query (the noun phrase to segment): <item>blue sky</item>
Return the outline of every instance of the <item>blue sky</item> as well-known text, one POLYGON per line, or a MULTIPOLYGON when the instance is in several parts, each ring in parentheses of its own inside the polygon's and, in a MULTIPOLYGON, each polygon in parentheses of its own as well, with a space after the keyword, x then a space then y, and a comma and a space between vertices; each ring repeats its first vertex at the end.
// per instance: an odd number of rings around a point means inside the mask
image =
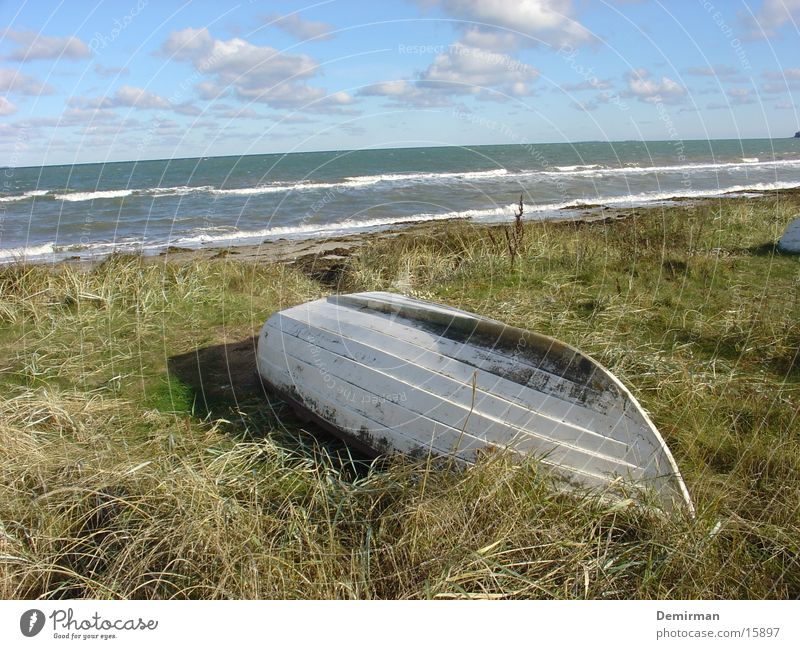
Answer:
POLYGON ((434 0, 371 2, 340 0, 313 3, 252 1, 239 3, 126 0, 99 2, 0 2, 0 164, 10 166, 355 148, 600 140, 786 137, 800 129, 798 109, 800 90, 800 0, 583 1, 579 0, 434 0))

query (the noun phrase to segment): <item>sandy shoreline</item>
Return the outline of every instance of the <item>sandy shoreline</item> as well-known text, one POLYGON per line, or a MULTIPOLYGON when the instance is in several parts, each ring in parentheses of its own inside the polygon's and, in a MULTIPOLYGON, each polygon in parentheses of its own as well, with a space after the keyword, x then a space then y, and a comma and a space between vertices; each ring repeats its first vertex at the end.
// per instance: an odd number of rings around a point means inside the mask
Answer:
MULTIPOLYGON (((366 245, 376 241, 410 237, 431 237, 448 227, 469 225, 487 229, 502 228, 514 222, 510 213, 508 221, 499 223, 482 223, 459 218, 405 224, 399 223, 388 229, 321 238, 267 240, 257 244, 233 245, 212 245, 201 248, 188 248, 172 247, 155 254, 140 254, 144 263, 186 263, 197 260, 212 260, 224 258, 229 261, 256 263, 294 263, 312 259, 327 264, 336 264, 366 245)), ((731 202, 775 200, 776 192, 764 192, 758 197, 719 197, 684 200, 673 200, 666 204, 621 208, 602 206, 591 206, 576 215, 573 210, 570 214, 548 218, 523 218, 527 227, 563 226, 569 224, 605 222, 610 223, 635 216, 643 216, 668 209, 690 208, 701 203, 726 201, 731 202)), ((41 260, 25 260, 27 264, 56 266, 67 265, 89 269, 102 262, 108 255, 96 258, 68 258, 55 261, 41 260)), ((800 197, 800 190, 781 190, 782 195, 794 194, 800 197)))

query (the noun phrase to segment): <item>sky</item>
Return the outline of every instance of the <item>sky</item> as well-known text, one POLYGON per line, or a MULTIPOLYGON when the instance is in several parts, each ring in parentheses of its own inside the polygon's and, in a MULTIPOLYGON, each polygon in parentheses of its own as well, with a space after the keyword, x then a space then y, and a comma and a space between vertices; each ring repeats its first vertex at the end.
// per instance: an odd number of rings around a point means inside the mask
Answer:
POLYGON ((157 0, 0 2, 0 167, 304 151, 400 147, 554 142, 789 137, 800 128, 800 0, 421 0, 286 2, 184 2, 157 0))

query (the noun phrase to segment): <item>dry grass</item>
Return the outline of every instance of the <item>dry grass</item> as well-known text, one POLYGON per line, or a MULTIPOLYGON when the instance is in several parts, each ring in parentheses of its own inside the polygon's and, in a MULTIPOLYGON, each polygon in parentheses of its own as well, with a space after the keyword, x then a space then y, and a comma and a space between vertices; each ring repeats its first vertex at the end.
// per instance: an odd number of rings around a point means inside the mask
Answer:
POLYGON ((242 344, 274 310, 324 294, 325 289, 285 266, 261 267, 222 260, 182 265, 145 264, 133 257, 116 257, 91 270, 14 266, 0 268, 0 382, 0 596, 5 598, 68 597, 115 598, 787 598, 800 596, 800 365, 800 263, 770 248, 798 204, 792 194, 778 199, 709 202, 700 207, 653 210, 625 222, 529 227, 512 269, 503 240, 492 241, 484 228, 457 225, 365 248, 343 273, 342 289, 397 288, 557 336, 590 352, 626 381, 650 412, 675 453, 698 509, 696 520, 660 518, 633 505, 558 493, 533 462, 515 466, 500 454, 463 473, 397 459, 381 466, 353 459, 342 445, 309 435, 271 395, 245 388, 247 346, 242 344))

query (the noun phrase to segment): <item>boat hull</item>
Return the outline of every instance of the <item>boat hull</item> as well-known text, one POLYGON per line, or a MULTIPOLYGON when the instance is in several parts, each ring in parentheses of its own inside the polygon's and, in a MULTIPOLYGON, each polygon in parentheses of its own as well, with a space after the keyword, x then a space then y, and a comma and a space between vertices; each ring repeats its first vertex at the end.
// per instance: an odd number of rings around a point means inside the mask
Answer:
POLYGON ((565 343, 461 310, 393 294, 377 292, 335 296, 288 308, 269 317, 259 336, 257 361, 260 377, 308 417, 364 449, 377 454, 402 453, 417 457, 441 454, 470 464, 487 449, 504 449, 536 457, 571 485, 608 491, 631 488, 650 490, 663 508, 692 507, 688 492, 667 446, 643 409, 620 381, 594 360, 565 343))

